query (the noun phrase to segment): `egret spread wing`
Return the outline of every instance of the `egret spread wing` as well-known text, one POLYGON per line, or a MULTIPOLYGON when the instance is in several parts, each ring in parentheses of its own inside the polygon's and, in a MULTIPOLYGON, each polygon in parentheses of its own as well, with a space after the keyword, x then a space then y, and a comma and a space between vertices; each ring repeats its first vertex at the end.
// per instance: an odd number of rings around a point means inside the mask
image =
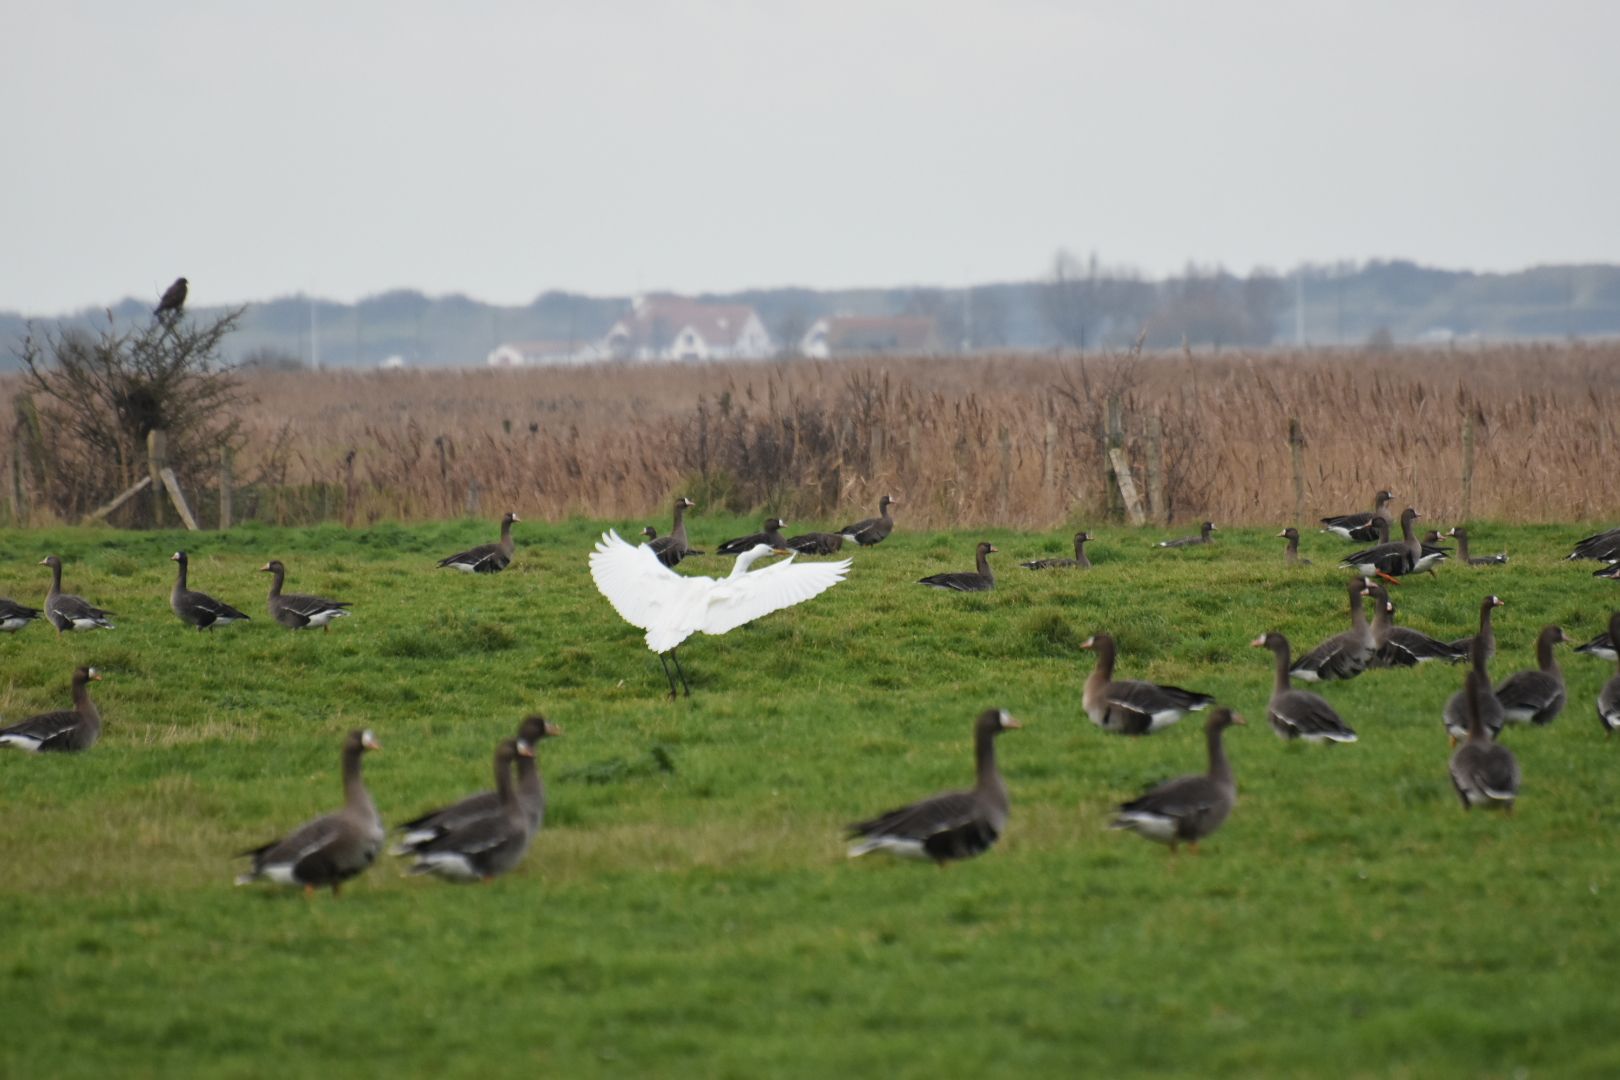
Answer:
POLYGON ((650 545, 631 546, 610 530, 600 541, 590 559, 591 572, 599 590, 628 623, 646 631, 647 648, 660 654, 677 646, 701 627, 703 601, 716 584, 714 578, 681 576, 663 564, 650 545))
POLYGON ((705 616, 699 630, 712 635, 722 634, 772 612, 801 603, 825 591, 843 579, 851 564, 851 560, 830 563, 794 565, 791 555, 787 560, 764 569, 725 579, 717 584, 710 596, 705 616))

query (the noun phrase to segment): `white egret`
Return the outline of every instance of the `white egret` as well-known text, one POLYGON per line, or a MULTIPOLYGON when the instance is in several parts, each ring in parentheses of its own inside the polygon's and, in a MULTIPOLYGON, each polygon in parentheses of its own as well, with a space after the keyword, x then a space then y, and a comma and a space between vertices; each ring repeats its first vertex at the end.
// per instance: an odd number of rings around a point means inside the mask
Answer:
POLYGON ((842 580, 852 563, 848 559, 833 563, 793 565, 793 554, 761 543, 740 554, 727 578, 680 575, 662 564, 650 546, 632 546, 611 530, 604 534, 588 561, 597 587, 625 621, 645 631, 646 646, 658 655, 670 682, 671 700, 676 696, 675 677, 670 673, 665 654, 675 659, 675 670, 688 697, 691 693, 675 651, 694 632, 720 635, 770 613, 809 600, 842 580), (772 553, 789 555, 784 561, 748 574, 753 562, 772 553))

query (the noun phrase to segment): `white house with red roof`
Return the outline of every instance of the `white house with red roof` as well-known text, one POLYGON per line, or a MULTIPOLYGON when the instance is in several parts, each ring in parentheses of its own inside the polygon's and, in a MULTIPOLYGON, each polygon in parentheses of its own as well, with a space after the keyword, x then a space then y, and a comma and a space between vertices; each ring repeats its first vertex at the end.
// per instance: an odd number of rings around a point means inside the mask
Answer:
POLYGON ((749 359, 770 357, 775 345, 756 311, 749 305, 702 302, 668 295, 636 297, 629 312, 610 328, 598 348, 604 357, 622 360, 667 361, 749 359))

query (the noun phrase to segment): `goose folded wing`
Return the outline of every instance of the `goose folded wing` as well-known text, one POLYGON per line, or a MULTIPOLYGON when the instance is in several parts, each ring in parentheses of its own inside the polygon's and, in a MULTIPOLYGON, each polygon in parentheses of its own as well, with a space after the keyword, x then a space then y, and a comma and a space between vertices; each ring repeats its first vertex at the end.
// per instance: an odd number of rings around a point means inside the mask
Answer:
POLYGON ((197 613, 212 616, 215 620, 228 619, 247 620, 247 616, 230 605, 199 592, 188 592, 181 601, 197 613))
POLYGON ((1151 718, 1158 714, 1169 711, 1186 712, 1207 699, 1202 696, 1176 687, 1165 687, 1143 681, 1121 680, 1109 683, 1106 693, 1106 699, 1110 705, 1151 718))
POLYGON ((1504 709, 1538 711, 1550 705, 1562 691, 1562 686, 1555 679, 1541 671, 1530 670, 1516 673, 1503 682, 1496 690, 1497 699, 1504 709))
POLYGON ((497 794, 491 790, 465 798, 455 803, 428 811, 398 826, 398 830, 406 835, 407 843, 439 837, 449 831, 465 827, 468 823, 498 813, 500 806, 497 794), (411 834, 429 834, 414 839, 411 834))
POLYGON ((1294 663, 1290 669, 1292 673, 1312 673, 1330 678, 1347 679, 1359 674, 1366 668, 1366 658, 1362 643, 1340 636, 1327 640, 1294 663))
POLYGON ((1412 666, 1427 660, 1441 659, 1450 662, 1457 662, 1465 658, 1466 652, 1453 645, 1406 628, 1396 626, 1379 653, 1379 660, 1391 666, 1412 666))
POLYGON ((504 551, 498 544, 484 544, 456 554, 439 561, 438 566, 469 566, 476 572, 504 569, 509 560, 504 551))
POLYGON ((336 815, 327 815, 308 822, 287 836, 241 853, 254 858, 255 869, 273 865, 291 865, 299 875, 307 860, 317 856, 341 837, 342 829, 336 815))
POLYGON ((870 820, 850 825, 848 829, 850 836, 889 837, 926 842, 931 837, 968 827, 976 820, 978 806, 971 792, 960 791, 942 794, 882 814, 870 820))
POLYGON ((713 591, 700 629, 707 634, 722 634, 772 612, 807 601, 842 581, 851 564, 851 559, 830 563, 796 565, 790 558, 775 565, 734 578, 728 578, 713 591))
POLYGON ((1217 806, 1221 800, 1220 793, 1207 776, 1188 776, 1167 782, 1137 798, 1119 806, 1119 812, 1151 815, 1181 821, 1195 820, 1217 806))
POLYGON ((1302 733, 1307 735, 1336 734, 1353 738, 1354 734, 1322 698, 1301 692, 1292 692, 1278 697, 1271 705, 1271 712, 1282 721, 1302 733))
POLYGON ((319 597, 296 594, 285 594, 280 597, 282 609, 309 619, 324 613, 339 611, 352 606, 351 602, 336 601, 319 597))
POLYGON ((100 609, 90 604, 78 596, 63 594, 59 594, 50 609, 60 615, 71 620, 84 619, 94 620, 107 618, 113 615, 111 611, 100 609))
POLYGON ((45 749, 52 741, 64 738, 70 735, 81 718, 76 711, 57 711, 32 717, 5 728, 0 728, 0 740, 13 741, 34 745, 36 749, 45 749))

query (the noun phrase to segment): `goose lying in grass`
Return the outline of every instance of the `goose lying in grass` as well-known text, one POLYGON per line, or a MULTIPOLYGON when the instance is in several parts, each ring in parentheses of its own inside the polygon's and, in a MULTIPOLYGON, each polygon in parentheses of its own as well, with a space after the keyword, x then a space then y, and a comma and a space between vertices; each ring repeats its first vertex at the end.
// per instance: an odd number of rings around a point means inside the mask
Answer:
POLYGON ((437 567, 450 567, 468 573, 498 573, 509 566, 515 551, 515 543, 512 536, 512 524, 521 520, 515 512, 508 512, 502 517, 499 541, 476 546, 439 560, 437 567))
POLYGON ((1082 530, 1074 535, 1074 558, 1048 558, 1028 561, 1021 563, 1021 567, 1033 570, 1066 569, 1090 569, 1092 565, 1084 550, 1084 545, 1092 539, 1089 533, 1082 530))
POLYGON ((1082 649, 1095 650, 1097 657, 1096 665, 1084 684, 1082 703, 1087 716, 1105 732, 1130 735, 1143 735, 1155 733, 1175 723, 1191 712, 1203 710, 1215 702, 1213 696, 1176 687, 1135 680, 1115 680, 1113 676, 1116 660, 1116 643, 1108 633, 1096 633, 1080 645, 1082 649))
POLYGON ((345 799, 343 808, 308 822, 284 837, 239 854, 253 859, 251 869, 235 878, 238 886, 264 880, 283 885, 303 887, 306 895, 312 895, 317 887, 328 886, 337 897, 341 884, 369 868, 382 848, 385 836, 383 823, 362 779, 362 756, 366 751, 382 749, 369 730, 353 730, 345 738, 340 752, 345 799))
POLYGON ((206 594, 188 588, 188 557, 185 551, 176 551, 170 558, 178 564, 177 578, 171 592, 170 605, 176 616, 183 622, 201 631, 239 621, 248 621, 248 616, 233 607, 206 594))
POLYGON ((932 860, 939 865, 980 855, 994 845, 1005 830, 1010 808, 1008 791, 996 765, 995 740, 1002 732, 1022 726, 1004 709, 989 709, 979 715, 974 724, 976 783, 972 789, 944 793, 848 826, 848 834, 854 841, 847 854, 854 858, 880 849, 902 857, 932 860))
POLYGON ((1567 641, 1562 628, 1549 624, 1539 633, 1536 645, 1538 668, 1516 672, 1497 687, 1495 693, 1509 723, 1532 723, 1539 726, 1552 722, 1562 710, 1566 702, 1565 682, 1554 653, 1554 646, 1567 641))
POLYGON ((1457 542, 1458 557, 1464 565, 1477 566, 1505 565, 1508 561, 1508 557, 1505 552, 1475 557, 1470 555, 1468 533, 1466 529, 1461 527, 1452 527, 1446 535, 1455 538, 1457 542))
POLYGON ((81 666, 75 670, 72 679, 73 709, 39 714, 0 729, 0 746, 12 746, 30 752, 75 752, 89 749, 97 742, 102 729, 102 721, 98 710, 89 695, 88 684, 103 678, 95 668, 81 666))
POLYGON ((879 516, 862 520, 845 526, 838 531, 844 540, 852 541, 863 547, 877 545, 891 534, 894 524, 890 511, 891 505, 897 505, 899 501, 886 494, 879 500, 879 516))
POLYGON ((1148 839, 1169 845, 1173 853, 1183 841, 1196 853, 1199 841, 1213 834, 1224 822, 1235 805, 1236 791, 1235 779, 1222 742, 1222 735, 1230 725, 1244 725, 1242 717, 1223 707, 1214 710, 1205 724, 1208 766, 1206 773, 1183 776, 1161 784, 1140 797, 1120 805, 1110 828, 1131 830, 1148 839))
POLYGON ((1205 545, 1211 542, 1210 534, 1218 529, 1211 521, 1204 521, 1200 527, 1199 535, 1189 536, 1157 542, 1155 546, 1159 548, 1181 548, 1190 546, 1205 545))
POLYGON ((987 558, 988 554, 995 553, 999 550, 988 542, 980 542, 976 549, 976 572, 950 572, 931 575, 920 579, 918 583, 941 590, 966 592, 989 591, 994 588, 995 579, 987 558))
POLYGON ((39 609, 35 609, 17 603, 7 598, 0 598, 0 632, 15 632, 22 629, 30 622, 40 617, 42 613, 39 609))
POLYGON ((1380 490, 1376 495, 1373 511, 1325 517, 1320 520, 1324 531, 1333 533, 1347 540, 1362 542, 1371 542, 1379 536, 1375 520, 1381 518, 1387 521, 1391 518, 1390 505, 1394 495, 1386 490, 1380 490))
POLYGON ((1357 577, 1348 581, 1350 628, 1327 639, 1294 662, 1289 673, 1293 677, 1309 682, 1320 682, 1351 679, 1365 671, 1372 661, 1377 647, 1374 634, 1365 617, 1364 600, 1371 590, 1365 579, 1357 577))

